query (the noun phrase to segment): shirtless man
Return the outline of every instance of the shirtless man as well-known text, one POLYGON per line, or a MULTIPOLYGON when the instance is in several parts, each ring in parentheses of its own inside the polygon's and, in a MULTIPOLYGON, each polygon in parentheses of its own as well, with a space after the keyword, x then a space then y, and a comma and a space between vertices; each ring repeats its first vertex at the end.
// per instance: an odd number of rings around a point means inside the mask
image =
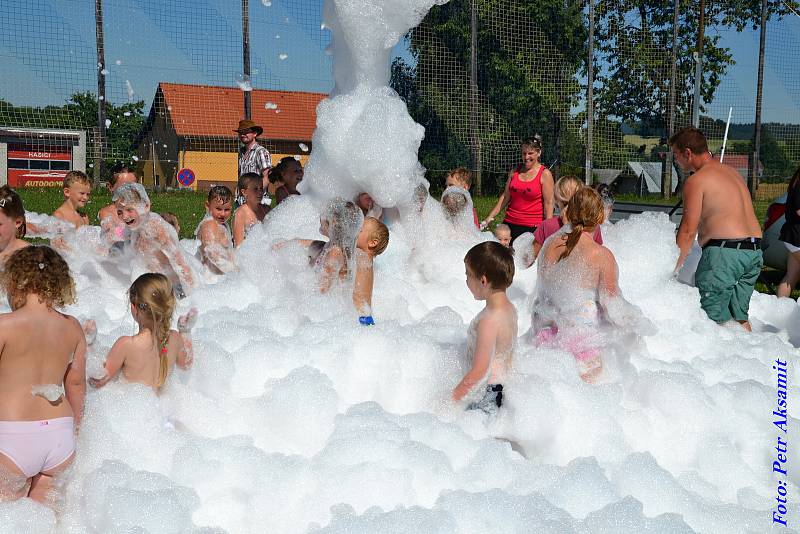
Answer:
POLYGON ((750 194, 740 174, 734 169, 714 160, 708 150, 706 138, 700 130, 693 128, 684 128, 671 137, 669 143, 677 163, 684 171, 696 171, 686 180, 683 191, 684 214, 676 239, 680 252, 676 268, 680 268, 690 252, 695 236, 703 250, 695 278, 700 294, 702 308, 712 320, 721 323, 734 319, 749 331, 748 311, 750 299, 763 264, 762 253, 760 247, 761 229, 754 212, 750 194))

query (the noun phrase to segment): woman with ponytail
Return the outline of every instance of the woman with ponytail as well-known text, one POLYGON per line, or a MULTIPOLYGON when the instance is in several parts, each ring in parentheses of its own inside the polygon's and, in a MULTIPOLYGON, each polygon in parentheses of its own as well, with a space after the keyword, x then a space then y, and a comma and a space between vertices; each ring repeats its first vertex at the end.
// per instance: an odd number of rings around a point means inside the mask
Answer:
POLYGON ((172 285, 166 276, 158 273, 146 273, 137 278, 131 286, 128 293, 132 315, 139 328, 138 333, 132 336, 122 336, 113 345, 105 361, 104 367, 105 375, 99 378, 90 378, 89 383, 96 388, 102 387, 121 371, 125 381, 147 385, 157 391, 165 384, 170 370, 175 363, 183 369, 187 369, 192 365, 193 355, 190 332, 197 316, 197 310, 193 308, 178 320, 179 332, 170 329, 176 303, 172 285))
POLYGON ((596 243, 593 237, 594 231, 604 220, 604 204, 599 194, 591 188, 580 188, 567 203, 565 218, 567 223, 560 232, 547 239, 540 252, 534 318, 534 330, 539 344, 555 345, 572 353, 576 360, 581 378, 588 382, 593 382, 603 373, 603 364, 599 348, 603 344, 600 334, 601 306, 606 313, 605 303, 620 295, 617 280, 617 263, 612 253, 605 247, 596 243))

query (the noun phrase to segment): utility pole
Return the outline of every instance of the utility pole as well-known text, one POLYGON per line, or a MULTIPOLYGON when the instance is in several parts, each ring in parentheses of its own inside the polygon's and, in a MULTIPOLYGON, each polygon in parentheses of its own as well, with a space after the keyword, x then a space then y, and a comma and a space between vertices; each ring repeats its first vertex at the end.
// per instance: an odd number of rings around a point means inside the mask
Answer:
POLYGON ((587 81, 587 132, 585 170, 585 183, 591 186, 593 179, 592 169, 593 163, 593 128, 594 104, 593 100, 594 66, 593 57, 594 35, 594 0, 588 0, 589 4, 589 25, 588 46, 587 69, 588 80, 587 81))
POLYGON ((470 4, 471 18, 470 67, 470 100, 471 110, 469 114, 470 118, 470 128, 472 164, 475 174, 475 192, 478 196, 482 194, 482 167, 481 144, 480 136, 478 130, 478 96, 477 73, 477 23, 476 0, 471 0, 470 4))
MULTIPOLYGON (((673 41, 671 55, 672 70, 669 91, 668 120, 668 125, 667 138, 669 139, 674 133, 676 91, 677 77, 677 57, 679 26, 680 0, 675 0, 674 5, 673 30, 673 41)), ((671 149, 665 154, 661 183, 661 196, 666 199, 670 197, 672 181, 673 156, 671 149)))
POLYGON ((748 188, 753 199, 755 199, 759 179, 758 174, 758 170, 760 162, 761 119, 763 92, 763 80, 764 68, 765 44, 767 24, 767 0, 762 0, 760 38, 758 70, 755 123, 754 142, 752 160, 748 172, 748 188))
MULTIPOLYGON (((247 84, 251 84, 250 75, 250 50, 249 27, 249 0, 242 0, 242 35, 243 43, 242 47, 243 53, 243 68, 244 80, 247 84)), ((244 115, 246 119, 251 119, 251 96, 252 90, 243 90, 244 98, 244 115)))
POLYGON ((699 0, 700 4, 699 11, 699 20, 697 40, 695 54, 695 82, 693 103, 692 110, 692 124, 695 128, 699 128, 699 121, 701 94, 703 67, 704 34, 705 18, 705 0, 699 0))
POLYGON ((102 0, 95 0, 96 43, 97 59, 98 115, 97 114, 98 136, 95 141, 96 153, 97 158, 95 162, 93 173, 93 181, 95 186, 98 186, 100 181, 105 175, 105 162, 104 164, 106 138, 107 134, 106 129, 106 108, 105 79, 106 71, 104 49, 103 18, 103 9, 102 0))

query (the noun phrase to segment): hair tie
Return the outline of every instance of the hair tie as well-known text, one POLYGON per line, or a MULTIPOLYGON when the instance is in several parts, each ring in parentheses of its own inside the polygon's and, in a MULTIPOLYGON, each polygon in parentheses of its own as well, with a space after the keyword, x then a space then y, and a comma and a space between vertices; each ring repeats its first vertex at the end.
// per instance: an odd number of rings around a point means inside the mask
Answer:
POLYGON ((41 262, 39 264, 38 262, 38 267, 41 271, 42 270, 45 268, 45 264, 41 262))

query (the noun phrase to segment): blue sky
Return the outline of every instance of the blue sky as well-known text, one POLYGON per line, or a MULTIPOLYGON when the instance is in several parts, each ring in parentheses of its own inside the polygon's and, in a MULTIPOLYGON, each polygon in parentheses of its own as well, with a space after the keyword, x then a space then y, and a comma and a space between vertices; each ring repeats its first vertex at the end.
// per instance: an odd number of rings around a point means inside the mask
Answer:
MULTIPOLYGON (((241 76, 240 2, 232 0, 105 0, 105 36, 108 98, 115 103, 141 99, 150 104, 158 81, 234 86, 241 76)), ((0 23, 0 97, 19 105, 61 104, 73 91, 96 90, 93 3, 86 0, 4 0, 0 23)), ((330 57, 324 52, 329 43, 329 34, 320 28, 321 0, 250 0, 252 80, 254 87, 327 92, 331 88, 330 57)), ((792 15, 781 22, 773 21, 769 27, 764 106, 764 120, 800 123, 800 17, 792 15)), ((732 48, 737 63, 726 76, 709 111, 712 116, 726 118, 729 106, 734 106, 733 122, 753 121, 757 66, 758 32, 721 32, 723 44, 732 48)), ((403 54, 402 44, 395 52, 403 54)), ((709 33, 718 32, 712 25, 709 33)))

